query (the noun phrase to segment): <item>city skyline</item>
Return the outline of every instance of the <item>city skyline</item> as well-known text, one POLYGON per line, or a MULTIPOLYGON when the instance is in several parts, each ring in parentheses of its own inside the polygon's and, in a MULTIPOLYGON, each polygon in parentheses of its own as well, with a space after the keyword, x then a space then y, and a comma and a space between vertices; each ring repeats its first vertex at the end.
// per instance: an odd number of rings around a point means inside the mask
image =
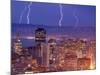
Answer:
POLYGON ((63 4, 62 5, 63 9, 62 7, 63 16, 61 24, 63 25, 60 28, 59 26, 59 21, 61 16, 60 11, 59 4, 55 3, 47 3, 33 2, 31 6, 30 7, 30 12, 29 16, 30 22, 31 23, 27 24, 27 20, 28 6, 30 3, 31 2, 16 1, 12 1, 12 22, 11 20, 12 26, 12 39, 16 38, 16 33, 18 32, 22 33, 20 35, 20 37, 24 39, 28 37, 33 37, 34 39, 34 32, 36 28, 37 27, 41 26, 45 28, 46 29, 48 34, 46 35, 49 36, 53 36, 58 37, 62 35, 64 35, 68 37, 83 38, 91 39, 95 39, 96 31, 95 24, 95 20, 96 16, 95 15, 96 11, 94 10, 96 10, 95 6, 89 6, 79 5, 63 4), (21 17, 21 21, 19 24, 20 19, 21 17), (88 36, 89 35, 91 36, 88 36))
POLYGON ((11 13, 12 17, 11 21, 12 27, 12 39, 16 38, 16 33, 18 32, 22 33, 20 35, 20 37, 24 39, 28 37, 30 37, 34 38, 34 32, 37 26, 38 27, 44 27, 47 31, 47 37, 51 36, 58 37, 62 35, 64 35, 68 37, 79 38, 95 39, 96 31, 95 24, 96 26, 95 17, 96 19, 95 13, 96 15, 96 10, 95 6, 91 6, 77 5, 66 4, 62 4, 62 9, 63 17, 61 23, 61 27, 59 27, 59 21, 61 18, 60 10, 59 5, 60 4, 54 3, 48 3, 32 2, 32 3, 30 7, 30 13, 28 14, 29 9, 28 5, 29 7, 30 2, 17 1, 12 1, 12 15, 11 13), (29 17, 28 17, 30 21, 29 25, 28 23, 27 25, 27 15, 29 15, 29 17), (88 36, 89 35, 91 36, 88 36))
POLYGON ((74 27, 70 27, 66 26, 65 27, 63 26, 59 28, 59 26, 46 26, 42 25, 44 26, 39 25, 37 26, 38 25, 33 25, 21 24, 17 25, 19 24, 14 24, 14 26, 12 26, 12 40, 16 39, 17 36, 16 35, 19 31, 20 35, 21 36, 19 36, 23 43, 24 48, 26 46, 27 47, 28 46, 32 46, 34 44, 34 40, 35 36, 34 34, 35 30, 39 27, 45 28, 47 32, 47 36, 46 34, 47 39, 50 38, 55 38, 60 39, 61 37, 72 38, 77 39, 75 38, 79 39, 83 39, 94 40, 96 39, 95 35, 96 37, 96 31, 95 33, 96 30, 95 29, 97 28, 93 27, 77 27, 77 29, 74 29, 74 27))
POLYGON ((69 38, 63 37, 58 40, 58 42, 56 38, 49 38, 49 40, 45 39, 48 37, 46 37, 47 31, 46 32, 45 28, 37 28, 35 31, 35 38, 34 40, 35 44, 31 46, 25 47, 22 46, 22 41, 19 37, 19 33, 18 32, 17 37, 15 41, 14 40, 14 45, 12 45, 12 73, 16 74, 23 74, 21 73, 27 74, 29 71, 29 73, 33 73, 50 72, 66 71, 81 70, 92 70, 96 68, 96 61, 95 57, 96 51, 95 52, 96 46, 96 41, 95 40, 79 39, 69 38))
POLYGON ((19 74, 36 73, 51 72, 68 71, 87 70, 92 70, 96 69, 96 8, 95 6, 81 5, 64 4, 54 3, 33 2, 14 1, 12 0, 11 3, 12 3, 11 10, 11 57, 11 74, 14 75, 19 74))

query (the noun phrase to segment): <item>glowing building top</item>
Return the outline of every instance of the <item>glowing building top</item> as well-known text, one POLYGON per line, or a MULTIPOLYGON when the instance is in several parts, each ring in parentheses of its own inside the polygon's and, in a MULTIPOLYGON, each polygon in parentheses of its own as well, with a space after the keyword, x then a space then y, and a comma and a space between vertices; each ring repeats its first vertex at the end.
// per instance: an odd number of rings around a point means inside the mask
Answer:
POLYGON ((43 28, 39 28, 35 30, 35 41, 38 43, 46 42, 46 30, 43 28))

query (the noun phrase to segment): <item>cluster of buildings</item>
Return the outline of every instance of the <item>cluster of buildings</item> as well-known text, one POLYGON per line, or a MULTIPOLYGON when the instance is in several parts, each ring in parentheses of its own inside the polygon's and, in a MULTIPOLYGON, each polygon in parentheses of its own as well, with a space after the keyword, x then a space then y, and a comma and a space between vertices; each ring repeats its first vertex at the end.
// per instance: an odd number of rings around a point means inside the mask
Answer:
POLYGON ((11 61, 12 69, 12 73, 25 73, 30 72, 34 73, 45 72, 62 71, 66 71, 79 70, 84 70, 95 69, 95 60, 96 48, 96 44, 95 40, 79 39, 72 39, 64 37, 61 37, 60 40, 58 40, 55 38, 51 38, 47 40, 46 38, 47 38, 46 34, 47 34, 46 30, 43 28, 37 28, 35 31, 35 45, 30 47, 24 48, 22 46, 22 40, 21 42, 20 38, 16 38, 15 42, 14 43, 12 49, 12 63, 11 61))

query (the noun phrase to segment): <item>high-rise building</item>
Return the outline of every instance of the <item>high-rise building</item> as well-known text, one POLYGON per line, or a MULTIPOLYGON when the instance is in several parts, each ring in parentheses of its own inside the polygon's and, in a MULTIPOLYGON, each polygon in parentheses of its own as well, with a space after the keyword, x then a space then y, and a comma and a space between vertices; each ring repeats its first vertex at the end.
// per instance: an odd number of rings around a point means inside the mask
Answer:
POLYGON ((36 50, 37 50, 36 53, 38 65, 43 66, 45 63, 46 65, 47 59, 46 61, 47 55, 46 51, 47 53, 46 49, 47 51, 45 44, 46 46, 46 30, 43 28, 39 28, 35 30, 35 36, 36 50))
POLYGON ((56 66, 56 62, 57 52, 56 54, 57 50, 56 41, 55 39, 51 39, 48 41, 48 45, 49 57, 49 62, 50 66, 49 64, 50 68, 52 65, 53 67, 56 66))
POLYGON ((42 66, 45 67, 49 67, 49 50, 47 48, 47 44, 45 43, 41 43, 41 47, 42 55, 42 66))
POLYGON ((22 43, 19 37, 19 33, 17 33, 16 39, 14 43, 14 47, 15 53, 19 54, 20 56, 22 52, 22 43))
POLYGON ((35 42, 38 44, 46 42, 46 30, 43 28, 39 28, 35 30, 35 42))

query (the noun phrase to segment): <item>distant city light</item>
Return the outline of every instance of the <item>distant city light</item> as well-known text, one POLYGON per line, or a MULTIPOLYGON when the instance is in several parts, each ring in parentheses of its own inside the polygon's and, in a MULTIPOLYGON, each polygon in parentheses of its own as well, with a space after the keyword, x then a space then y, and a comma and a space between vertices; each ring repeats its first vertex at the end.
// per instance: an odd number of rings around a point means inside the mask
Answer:
POLYGON ((20 40, 18 38, 18 42, 20 42, 20 40))
POLYGON ((33 74, 35 72, 31 71, 33 72, 25 72, 25 74, 33 74))
POLYGON ((30 39, 30 40, 35 38, 31 36, 27 36, 26 39, 30 39))
POLYGON ((12 59, 14 67, 12 68, 13 72, 18 73, 20 73, 19 69, 20 70, 26 74, 30 74, 37 73, 46 72, 51 71, 49 72, 56 71, 60 71, 67 70, 65 71, 74 70, 84 70, 91 69, 89 70, 95 69, 95 52, 94 52, 96 47, 95 46, 95 40, 90 40, 82 38, 79 39, 75 38, 59 37, 56 38, 55 35, 53 38, 49 36, 46 37, 45 30, 46 29, 38 29, 35 34, 35 36, 24 36, 21 38, 16 39, 16 41, 14 43, 14 50, 18 57, 14 56, 14 59, 12 59), (23 44, 23 43, 21 39, 33 40, 35 43, 35 45, 26 47, 24 49, 23 44), (36 34, 39 33, 40 33, 41 31, 41 34, 36 34), (18 69, 17 67, 18 65, 18 69))
POLYGON ((95 69, 95 65, 91 64, 90 67, 91 70, 95 69))

